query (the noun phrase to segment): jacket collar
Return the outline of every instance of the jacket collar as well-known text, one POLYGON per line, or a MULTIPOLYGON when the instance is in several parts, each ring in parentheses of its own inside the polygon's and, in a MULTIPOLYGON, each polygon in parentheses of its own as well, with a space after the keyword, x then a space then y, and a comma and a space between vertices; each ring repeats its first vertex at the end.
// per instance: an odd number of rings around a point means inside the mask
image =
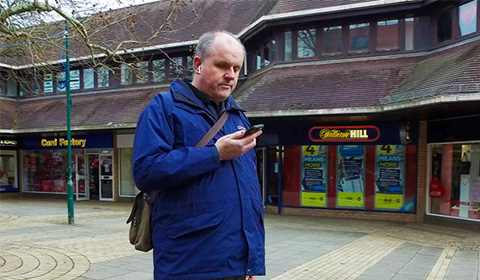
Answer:
MULTIPOLYGON (((199 113, 205 113, 211 117, 211 118, 215 119, 215 118, 206 107, 202 101, 198 99, 185 82, 184 80, 176 79, 171 85, 170 90, 175 101, 180 102, 190 107, 199 113)), ((240 111, 245 112, 234 100, 232 96, 229 96, 225 101, 225 111, 240 111)))

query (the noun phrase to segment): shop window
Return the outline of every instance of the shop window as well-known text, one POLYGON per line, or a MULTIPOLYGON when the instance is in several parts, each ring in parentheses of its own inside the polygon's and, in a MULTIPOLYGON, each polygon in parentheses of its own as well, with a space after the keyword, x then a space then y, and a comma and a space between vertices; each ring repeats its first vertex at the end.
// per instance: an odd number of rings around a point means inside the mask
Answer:
POLYGON ((302 146, 301 153, 300 183, 301 187, 300 202, 300 206, 311 207, 327 207, 327 196, 328 168, 327 166, 328 146, 302 146))
POLYGON ((109 71, 107 68, 103 67, 100 67, 96 69, 97 73, 98 84, 98 88, 104 88, 109 87, 109 71))
POLYGON ((405 50, 410 51, 410 50, 414 50, 414 18, 406 18, 405 21, 405 50))
POLYGON ((285 31, 285 43, 284 47, 285 53, 284 52, 285 61, 289 61, 292 60, 292 33, 291 31, 287 31, 286 33, 285 31))
POLYGON ((52 74, 47 74, 44 76, 43 87, 43 92, 46 93, 53 93, 53 78, 52 74))
POLYGON ((132 197, 136 195, 137 189, 133 179, 132 172, 131 173, 132 167, 132 162, 133 148, 119 148, 120 164, 120 196, 125 196, 132 197))
POLYGON ((5 84, 3 80, 0 80, 0 95, 2 96, 6 95, 5 84))
POLYGON ((429 212, 432 214, 476 220, 480 219, 480 143, 459 144, 431 145, 431 169, 429 189, 428 193, 430 198, 429 212))
POLYGON ((128 65, 124 64, 122 64, 121 67, 121 85, 128 85, 132 84, 132 72, 128 65))
POLYGON ((94 73, 93 69, 84 69, 83 72, 83 88, 86 89, 93 89, 94 87, 94 73))
POLYGON ((174 57, 169 60, 170 72, 170 79, 182 78, 183 76, 183 72, 182 57, 174 57))
POLYGON ((350 35, 350 43, 349 50, 352 52, 361 52, 368 51, 369 49, 369 25, 368 23, 365 23, 361 24, 354 24, 349 27, 350 32, 349 37, 350 35))
POLYGON ((316 36, 316 30, 314 29, 308 29, 306 30, 300 30, 298 31, 297 42, 297 57, 300 58, 310 58, 315 56, 316 36))
POLYGON ((329 27, 323 28, 323 53, 326 54, 341 54, 342 52, 342 27, 340 26, 332 26, 334 27, 329 27))
POLYGON ((337 208, 356 208, 363 209, 365 205, 365 197, 364 193, 365 187, 365 180, 364 145, 343 145, 338 147, 337 163, 337 208))
MULTIPOLYGON (((45 150, 41 151, 25 151, 23 154, 23 186, 25 192, 36 192, 59 193, 66 193, 67 189, 67 179, 68 159, 66 150, 45 150)), ((74 155, 79 153, 83 155, 83 151, 72 151, 74 155)))
POLYGON ((158 60, 154 60, 153 63, 153 78, 155 82, 158 82, 165 81, 165 61, 164 59, 160 59, 158 60))
POLYGON ((376 159, 375 182, 375 208, 383 210, 392 210, 397 211, 401 210, 405 202, 405 176, 406 172, 405 167, 405 145, 378 145, 376 148, 376 159))
POLYGON ((460 34, 461 36, 465 36, 473 33, 477 31, 477 0, 476 0, 469 2, 460 6, 459 9, 459 20, 460 34))
POLYGON ((446 8, 448 9, 443 9, 440 13, 437 20, 437 42, 442 42, 447 41, 452 39, 452 24, 453 12, 453 8, 446 8))
MULTIPOLYGON (((72 70, 74 71, 70 71, 70 90, 79 90, 80 88, 80 70, 72 70)), ((66 72, 62 72, 57 74, 57 92, 62 92, 66 91, 67 84, 66 77, 66 72)))
POLYGON ((136 64, 136 66, 135 77, 136 75, 136 83, 144 83, 148 82, 148 61, 142 61, 136 64))
POLYGON ((16 158, 16 151, 0 151, 0 191, 18 191, 17 180, 17 174, 16 165, 17 167, 16 158))
POLYGON ((386 21, 381 21, 377 22, 377 51, 399 50, 399 29, 398 20, 388 20, 386 21))

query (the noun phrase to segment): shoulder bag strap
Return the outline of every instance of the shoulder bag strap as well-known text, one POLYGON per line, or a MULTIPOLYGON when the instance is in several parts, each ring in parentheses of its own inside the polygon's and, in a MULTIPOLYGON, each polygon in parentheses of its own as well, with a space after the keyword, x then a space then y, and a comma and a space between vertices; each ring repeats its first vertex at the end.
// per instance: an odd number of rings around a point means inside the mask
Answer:
POLYGON ((197 148, 204 147, 219 131, 222 128, 226 121, 229 115, 228 111, 224 111, 224 112, 219 119, 214 125, 204 136, 195 146, 195 148, 197 148))
MULTIPOLYGON (((223 126, 228 118, 229 114, 226 110, 224 112, 217 122, 214 125, 204 136, 195 146, 195 148, 197 148, 204 147, 219 131, 223 126)), ((158 190, 152 192, 148 198, 145 198, 149 204, 153 204, 157 195, 160 194, 158 190)))

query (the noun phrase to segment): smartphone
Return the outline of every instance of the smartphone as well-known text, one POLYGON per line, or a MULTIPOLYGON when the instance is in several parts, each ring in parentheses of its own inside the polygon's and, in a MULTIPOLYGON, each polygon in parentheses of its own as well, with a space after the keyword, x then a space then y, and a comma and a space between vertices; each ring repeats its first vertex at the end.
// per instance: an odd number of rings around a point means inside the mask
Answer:
POLYGON ((264 124, 256 124, 258 125, 254 125, 249 128, 246 132, 243 137, 247 137, 247 136, 252 134, 264 128, 264 124))

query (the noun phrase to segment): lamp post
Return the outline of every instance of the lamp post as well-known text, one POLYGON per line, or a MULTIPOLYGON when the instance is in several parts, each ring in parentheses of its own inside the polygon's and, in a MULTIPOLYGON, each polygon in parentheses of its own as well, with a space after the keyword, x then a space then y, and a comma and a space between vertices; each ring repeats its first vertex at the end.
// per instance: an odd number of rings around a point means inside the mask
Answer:
POLYGON ((67 193, 68 215, 68 224, 74 224, 74 199, 73 192, 72 169, 72 163, 71 138, 71 128, 70 111, 71 107, 70 88, 70 70, 69 47, 69 37, 68 22, 67 20, 65 31, 65 53, 66 57, 65 76, 66 87, 67 107, 67 128, 68 150, 68 174, 67 193))

